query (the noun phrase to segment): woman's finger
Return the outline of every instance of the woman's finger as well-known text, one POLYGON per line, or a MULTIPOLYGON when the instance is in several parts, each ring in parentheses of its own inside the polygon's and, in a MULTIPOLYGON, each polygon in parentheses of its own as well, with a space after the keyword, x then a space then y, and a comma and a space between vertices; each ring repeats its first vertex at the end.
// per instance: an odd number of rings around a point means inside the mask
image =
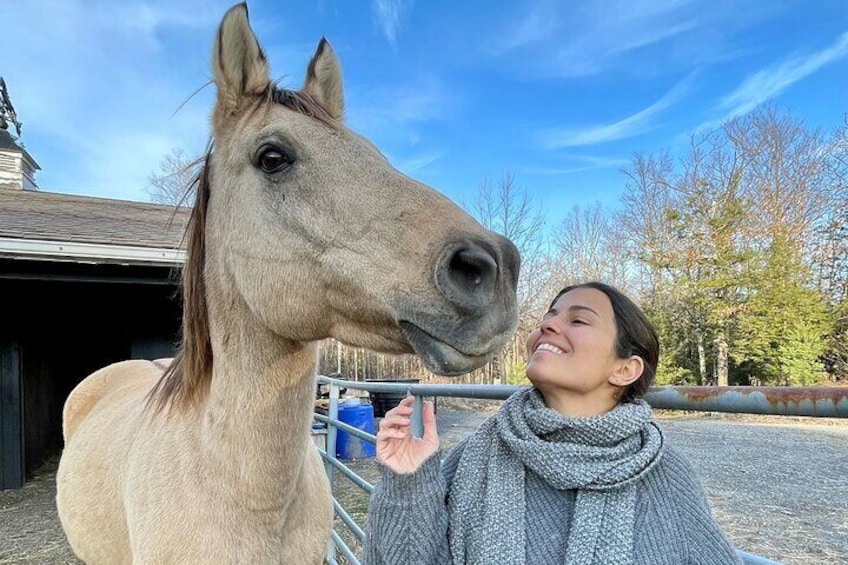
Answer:
POLYGON ((392 439, 403 439, 409 435, 409 432, 401 430, 394 428, 385 430, 381 430, 377 435, 377 441, 392 439))
POLYGON ((412 413, 413 409, 411 405, 399 405, 385 413, 385 417, 392 415, 399 414, 408 415, 412 413))
POLYGON ((400 417, 404 418, 408 418, 412 416, 412 411, 411 409, 407 411, 395 412, 389 412, 382 418, 382 422, 387 420, 391 421, 392 419, 400 417))
POLYGON ((408 396, 403 399, 393 408, 387 412, 387 415, 398 410, 401 410, 405 408, 410 408, 414 401, 414 397, 408 396))
POLYGON ((409 426, 411 421, 410 418, 403 416, 396 415, 394 416, 388 416, 382 420, 379 425, 380 429, 386 429, 394 427, 404 427, 409 426))

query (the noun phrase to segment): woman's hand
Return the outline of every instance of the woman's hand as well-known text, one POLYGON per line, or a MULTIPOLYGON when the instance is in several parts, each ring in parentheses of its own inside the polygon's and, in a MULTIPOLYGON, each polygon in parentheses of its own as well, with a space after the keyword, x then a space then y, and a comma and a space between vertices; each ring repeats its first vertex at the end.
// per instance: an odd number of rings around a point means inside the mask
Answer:
POLYGON ((413 437, 411 427, 411 420, 414 398, 410 396, 402 400, 398 405, 387 413, 380 423, 378 432, 376 436, 376 457, 382 464, 398 474, 409 474, 414 472, 430 457, 438 451, 439 443, 433 402, 424 402, 423 417, 424 434, 421 439, 413 437))

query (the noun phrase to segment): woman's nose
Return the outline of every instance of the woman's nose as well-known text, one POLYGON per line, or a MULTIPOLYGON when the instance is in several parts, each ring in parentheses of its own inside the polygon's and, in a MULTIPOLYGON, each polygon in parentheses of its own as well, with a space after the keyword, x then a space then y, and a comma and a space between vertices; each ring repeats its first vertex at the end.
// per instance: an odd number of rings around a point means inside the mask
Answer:
POLYGON ((553 334, 557 334, 561 332, 561 328, 557 322, 557 317, 553 316, 545 320, 544 320, 540 326, 542 333, 553 334))

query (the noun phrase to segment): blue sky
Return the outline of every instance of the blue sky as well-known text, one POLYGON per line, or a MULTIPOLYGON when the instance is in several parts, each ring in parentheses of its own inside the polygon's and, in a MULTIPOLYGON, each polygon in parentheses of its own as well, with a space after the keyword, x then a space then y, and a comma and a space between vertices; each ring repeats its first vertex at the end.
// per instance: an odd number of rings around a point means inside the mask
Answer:
MULTIPOLYGON (((496 179, 506 170, 543 205, 552 225, 573 205, 616 204, 625 182, 619 171, 634 152, 682 148, 688 133, 752 111, 763 103, 775 102, 815 126, 834 128, 848 109, 848 5, 843 0, 823 1, 627 0, 579 1, 304 1, 250 1, 251 22, 283 86, 300 87, 308 60, 322 34, 339 54, 344 70, 349 125, 373 140, 398 168, 462 202, 485 177, 496 179)), ((36 178, 42 190, 146 201, 147 178, 170 148, 180 147, 194 156, 203 152, 214 90, 210 85, 173 114, 188 97, 211 78, 209 56, 217 24, 231 2, 180 0, 29 0, 25 2, 0 1, 0 67, 24 128, 22 140, 43 169, 36 178)))

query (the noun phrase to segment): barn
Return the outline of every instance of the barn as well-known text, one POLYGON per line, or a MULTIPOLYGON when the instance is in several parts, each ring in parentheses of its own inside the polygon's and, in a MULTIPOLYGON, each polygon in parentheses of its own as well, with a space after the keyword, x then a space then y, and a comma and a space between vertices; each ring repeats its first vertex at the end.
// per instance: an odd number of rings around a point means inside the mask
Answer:
POLYGON ((185 258, 180 246, 188 213, 166 206, 38 191, 33 177, 38 165, 5 129, 0 129, 0 489, 22 487, 28 475, 62 449, 61 414, 64 398, 81 379, 98 368, 120 360, 171 356, 177 341, 181 314, 178 293, 178 268, 185 258))

